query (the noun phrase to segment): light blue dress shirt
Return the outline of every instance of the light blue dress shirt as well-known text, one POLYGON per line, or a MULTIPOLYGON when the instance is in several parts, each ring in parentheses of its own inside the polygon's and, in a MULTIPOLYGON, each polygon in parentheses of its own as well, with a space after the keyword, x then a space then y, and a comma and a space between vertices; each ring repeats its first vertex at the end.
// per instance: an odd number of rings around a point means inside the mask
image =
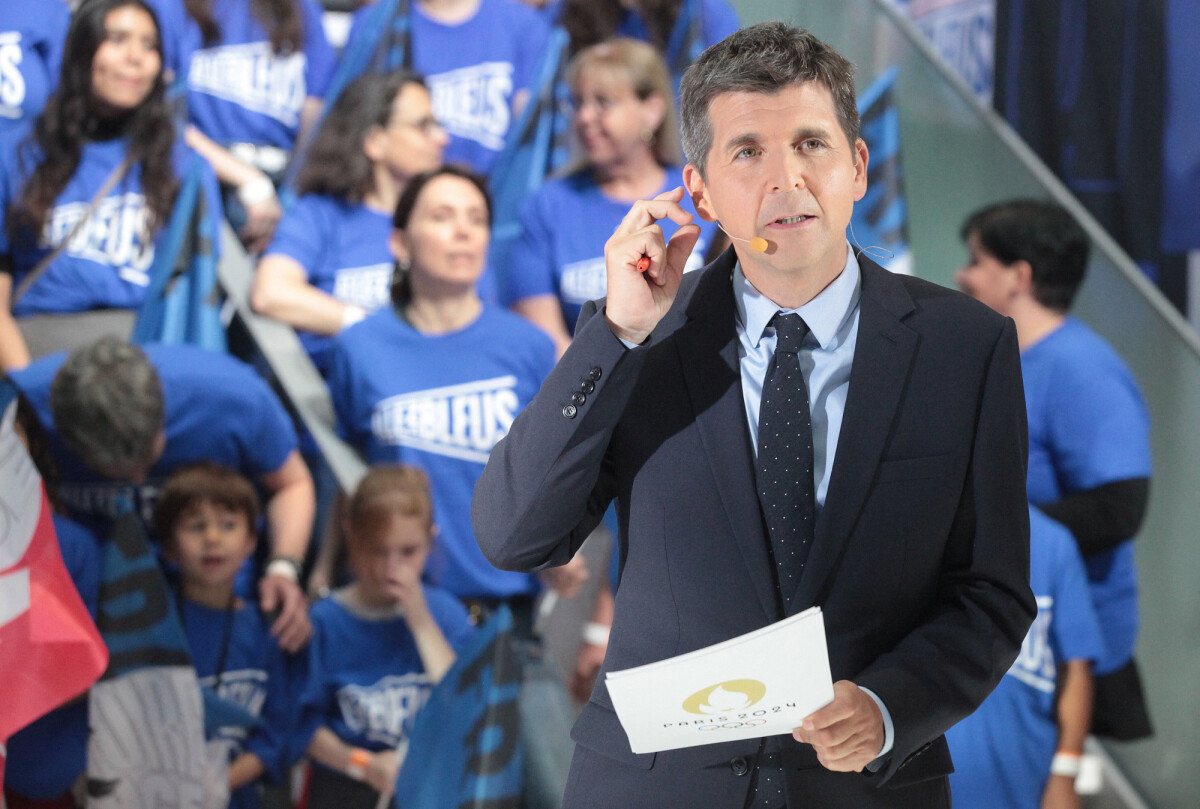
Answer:
MULTIPOLYGON (((844 413, 860 317, 860 269, 853 251, 848 245, 846 263, 841 273, 814 298, 797 309, 782 308, 758 291, 745 277, 739 263, 735 267, 732 279, 737 317, 736 328, 744 402, 752 447, 757 454, 759 412, 764 381, 776 346, 775 328, 768 324, 778 312, 798 314, 810 328, 798 354, 802 373, 808 389, 813 437, 816 511, 819 518, 826 497, 844 413)), ((884 721, 885 737, 880 757, 891 751, 894 741, 894 727, 888 710, 879 697, 869 689, 862 688, 879 706, 884 721)))

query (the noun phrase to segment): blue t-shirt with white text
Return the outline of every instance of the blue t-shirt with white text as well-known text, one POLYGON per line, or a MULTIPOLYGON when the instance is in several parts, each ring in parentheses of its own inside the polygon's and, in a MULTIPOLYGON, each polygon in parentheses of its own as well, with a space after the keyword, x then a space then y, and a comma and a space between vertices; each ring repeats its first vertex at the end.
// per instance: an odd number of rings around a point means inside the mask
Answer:
MULTIPOLYGON (((363 614, 347 605, 342 590, 314 604, 310 612, 314 632, 307 653, 307 684, 303 691, 301 727, 304 745, 319 726, 327 727, 346 744, 374 751, 396 748, 409 734, 417 713, 427 700, 433 686, 427 676, 412 633, 401 614, 363 614)), ((424 584, 424 596, 432 616, 452 649, 458 652, 474 633, 465 608, 452 595, 438 588, 424 584)))
POLYGON ((6 0, 0 7, 0 130, 11 128, 25 129, 31 125, 58 84, 64 42, 70 19, 68 3, 43 0, 6 0))
MULTIPOLYGON (((263 257, 278 254, 293 259, 304 269, 308 283, 345 304, 357 305, 371 312, 389 303, 394 260, 388 245, 392 230, 391 215, 325 195, 308 194, 299 198, 287 211, 276 229, 273 240, 263 257)), ((299 338, 322 375, 327 374, 332 337, 299 331, 299 338)))
POLYGON ((338 335, 328 382, 340 424, 348 440, 363 451, 369 463, 405 463, 421 467, 430 478, 438 537, 426 569, 431 581, 461 597, 503 598, 537 591, 536 580, 525 574, 497 570, 485 559, 475 539, 470 520, 471 495, 493 447, 507 433, 516 415, 530 402, 554 364, 555 354, 551 340, 538 328, 504 310, 486 305, 474 321, 458 331, 439 335, 424 335, 400 319, 391 307, 384 308, 338 335))
POLYGON ((205 46, 199 26, 187 14, 182 0, 148 0, 158 11, 163 34, 164 65, 186 84, 189 121, 217 144, 244 143, 273 146, 291 152, 300 128, 302 107, 307 98, 323 98, 335 64, 335 53, 327 41, 322 24, 322 8, 313 0, 292 0, 300 14, 303 41, 300 50, 283 54, 273 52, 268 34, 252 10, 250 0, 212 0, 210 9, 220 29, 220 41, 205 46))
MULTIPOLYGON (((255 605, 241 604, 229 616, 224 609, 215 609, 180 598, 182 624, 191 657, 202 687, 212 688, 218 697, 261 721, 252 728, 237 725, 216 727, 209 740, 226 746, 230 763, 243 752, 256 754, 266 768, 263 779, 278 784, 288 764, 285 744, 291 732, 295 710, 288 700, 288 678, 285 657, 269 630, 269 621, 259 613, 255 605)), ((231 793, 230 809, 256 809, 260 804, 260 780, 256 779, 231 793)))
MULTIPOLYGON (((446 163, 461 163, 487 175, 503 147, 511 123, 514 94, 528 87, 542 58, 550 29, 537 11, 516 0, 482 0, 476 12, 467 20, 450 25, 430 18, 418 3, 411 3, 412 67, 424 76, 431 94, 434 113, 451 138, 443 156, 446 163)), ((348 40, 347 50, 358 37, 371 34, 360 25, 369 9, 365 7, 357 12, 348 40)))
MULTIPOLYGON (((144 301, 157 246, 165 236, 164 223, 154 223, 141 186, 141 166, 135 162, 99 203, 69 243, 15 305, 12 312, 18 316, 40 313, 64 313, 106 308, 136 308, 144 301)), ((79 166, 49 212, 42 234, 25 233, 12 240, 0 230, 0 254, 11 257, 14 288, 44 257, 69 236, 88 209, 93 197, 126 156, 127 139, 85 142, 79 166)), ((0 210, 7 211, 16 201, 40 157, 40 149, 14 132, 12 137, 0 138, 0 210)), ((202 190, 210 210, 220 211, 220 197, 212 170, 179 140, 171 156, 177 179, 193 168, 202 172, 202 190)))

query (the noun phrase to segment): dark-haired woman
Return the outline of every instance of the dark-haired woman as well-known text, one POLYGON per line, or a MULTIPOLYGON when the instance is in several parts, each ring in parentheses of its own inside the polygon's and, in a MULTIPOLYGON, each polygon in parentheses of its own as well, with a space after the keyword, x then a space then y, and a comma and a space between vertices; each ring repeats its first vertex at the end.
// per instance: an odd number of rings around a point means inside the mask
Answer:
POLYGON ((324 35, 321 6, 314 0, 149 0, 158 8, 163 24, 166 65, 186 91, 188 117, 187 142, 209 161, 226 190, 230 217, 252 253, 265 248, 282 213, 273 182, 280 179, 301 133, 315 120, 336 59, 324 35))
POLYGON ((333 335, 389 302, 394 261, 388 245, 392 227, 392 214, 404 186, 413 175, 440 167, 447 136, 433 116, 430 94, 421 78, 408 70, 385 74, 367 74, 350 83, 330 109, 307 154, 306 162, 296 180, 300 196, 278 225, 273 241, 258 265, 251 300, 256 311, 288 323, 301 332, 301 339, 319 370, 326 372, 333 335))
MULTIPOLYGON (((194 168, 196 157, 178 140, 165 97, 159 29, 153 11, 143 0, 84 0, 75 14, 67 37, 61 81, 27 140, 14 136, 0 144, 0 207, 5 213, 5 226, 0 236, 0 366, 9 371, 29 363, 31 347, 38 355, 82 343, 114 329, 127 334, 133 319, 84 322, 63 316, 98 310, 132 310, 144 301, 157 238, 169 216, 184 172, 194 168)), ((218 205, 215 183, 209 178, 211 205, 218 205)))
MULTIPOLYGON (((516 414, 530 401, 555 363, 553 344, 544 333, 518 316, 482 302, 475 288, 485 266, 491 223, 490 203, 482 178, 469 170, 449 166, 412 178, 397 204, 391 246, 399 267, 392 303, 337 336, 328 381, 339 421, 348 437, 372 463, 404 463, 421 467, 429 476, 439 534, 426 571, 432 581, 464 601, 478 615, 506 602, 513 611, 519 636, 529 636, 533 597, 542 588, 534 576, 495 569, 483 556, 474 537, 470 516, 471 494, 494 445, 505 436, 516 414)), ((565 691, 547 671, 545 678, 530 674, 521 697, 523 718, 528 708, 539 727, 521 735, 526 745, 526 780, 523 805, 539 809, 560 803, 572 747, 569 737, 570 711, 565 691)), ((542 575, 548 584, 568 596, 578 585, 582 562, 542 575)))
POLYGON ((6 0, 0 7, 0 131, 13 128, 27 128, 41 111, 47 99, 57 84, 61 64, 63 44, 70 20, 70 13, 66 0, 6 0))

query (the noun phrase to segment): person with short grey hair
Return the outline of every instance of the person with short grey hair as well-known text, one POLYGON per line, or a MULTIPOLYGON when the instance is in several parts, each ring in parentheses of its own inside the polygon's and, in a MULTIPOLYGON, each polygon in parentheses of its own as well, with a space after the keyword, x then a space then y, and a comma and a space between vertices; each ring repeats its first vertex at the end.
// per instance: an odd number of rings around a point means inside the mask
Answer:
POLYGON ((131 507, 148 521, 161 484, 176 468, 205 459, 237 470, 267 492, 265 513, 272 554, 258 587, 260 605, 266 612, 281 611, 271 630, 285 650, 294 651, 306 642, 311 631, 300 579, 316 506, 312 479, 298 451, 298 441, 292 420, 268 384, 249 367, 229 355, 184 345, 152 345, 141 348, 115 337, 105 337, 70 353, 48 355, 11 374, 12 380, 33 406, 47 432, 62 479, 57 494, 66 511, 101 536, 107 535, 114 519, 131 507))
POLYGON ((117 338, 109 337, 70 353, 50 385, 50 408, 60 437, 65 445, 90 467, 110 478, 141 482, 163 450, 164 399, 158 375, 141 349, 117 338))
MULTIPOLYGON (((1017 336, 1013 322, 955 291, 883 269, 847 243, 854 204, 866 195, 869 151, 857 132, 851 64, 809 33, 776 22, 743 29, 702 54, 683 80, 686 192, 701 219, 720 222, 734 245, 704 269, 683 273, 699 231, 680 187, 635 203, 605 245, 607 298, 583 306, 572 344, 492 453, 473 494, 473 530, 486 558, 501 569, 536 570, 564 563, 615 502, 622 564, 603 670, 572 732, 576 747, 563 805, 567 809, 698 807, 723 809, 949 809, 951 760, 943 733, 978 707, 1014 662, 1037 608, 1029 586, 1029 521, 1024 484, 1028 443, 1017 336), (635 752, 607 689, 607 675, 728 641, 819 605, 824 619, 833 701, 808 715, 788 715, 790 731, 757 738, 723 738, 723 731, 743 729, 747 707, 676 723, 669 749, 635 752), (678 226, 668 240, 659 221, 678 226)), ((786 710, 768 695, 755 710, 786 710)), ((679 705, 692 693, 677 682, 679 705)))

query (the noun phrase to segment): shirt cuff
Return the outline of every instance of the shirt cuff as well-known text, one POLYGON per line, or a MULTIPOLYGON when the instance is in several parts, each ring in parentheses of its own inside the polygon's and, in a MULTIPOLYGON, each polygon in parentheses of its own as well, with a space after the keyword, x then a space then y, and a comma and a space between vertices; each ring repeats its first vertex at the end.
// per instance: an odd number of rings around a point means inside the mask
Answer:
POLYGON ((882 768, 884 757, 891 752, 894 742, 894 727, 890 713, 880 698, 870 689, 860 686, 861 690, 873 700, 881 711, 884 725, 885 735, 883 745, 877 757, 865 768, 870 772, 876 772, 882 768))

